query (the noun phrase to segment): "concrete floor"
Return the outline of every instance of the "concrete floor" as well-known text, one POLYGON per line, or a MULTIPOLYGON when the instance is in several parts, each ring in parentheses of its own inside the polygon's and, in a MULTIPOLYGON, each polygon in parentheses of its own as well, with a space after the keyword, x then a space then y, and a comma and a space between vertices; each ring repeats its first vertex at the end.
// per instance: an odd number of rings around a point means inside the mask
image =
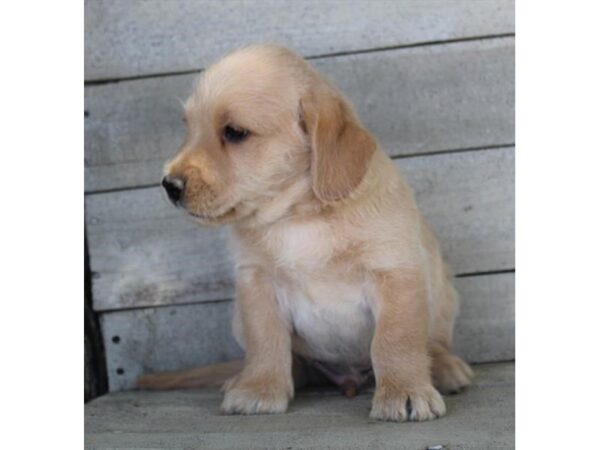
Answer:
POLYGON ((225 416, 217 414, 222 395, 216 390, 149 392, 133 391, 108 394, 85 405, 85 449, 187 449, 191 448, 214 449, 293 449, 316 448, 339 449, 507 449, 514 448, 514 363, 498 363, 476 366, 476 384, 462 394, 446 397, 448 411, 446 416, 435 421, 420 423, 384 423, 368 419, 372 390, 350 400, 331 390, 299 391, 286 414, 266 416, 225 416))

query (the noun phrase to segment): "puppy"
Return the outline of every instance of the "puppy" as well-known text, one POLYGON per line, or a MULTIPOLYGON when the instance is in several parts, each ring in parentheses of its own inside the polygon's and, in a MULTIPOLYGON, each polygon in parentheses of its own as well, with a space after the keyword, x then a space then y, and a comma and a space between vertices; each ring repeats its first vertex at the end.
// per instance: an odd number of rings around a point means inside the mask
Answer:
POLYGON ((242 370, 226 382, 222 412, 252 414, 285 412, 297 386, 322 377, 337 383, 350 397, 372 373, 376 384, 370 417, 387 421, 430 420, 446 413, 442 394, 458 391, 471 383, 472 370, 450 351, 458 300, 435 238, 418 209, 410 189, 391 160, 362 125, 345 96, 298 55, 275 45, 256 45, 236 51, 205 71, 184 107, 188 133, 178 154, 167 164, 162 184, 172 202, 204 225, 230 224, 235 257, 236 297, 232 332, 246 352, 242 370))

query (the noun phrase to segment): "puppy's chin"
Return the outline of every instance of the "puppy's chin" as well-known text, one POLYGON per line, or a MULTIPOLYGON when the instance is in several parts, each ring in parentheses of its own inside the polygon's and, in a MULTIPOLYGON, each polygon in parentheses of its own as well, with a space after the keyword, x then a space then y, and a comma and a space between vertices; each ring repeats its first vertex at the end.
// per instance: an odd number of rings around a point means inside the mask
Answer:
POLYGON ((234 206, 225 210, 223 213, 201 213, 185 209, 186 213, 193 217, 197 223, 203 226, 215 227, 232 223, 242 219, 244 216, 238 208, 234 206))

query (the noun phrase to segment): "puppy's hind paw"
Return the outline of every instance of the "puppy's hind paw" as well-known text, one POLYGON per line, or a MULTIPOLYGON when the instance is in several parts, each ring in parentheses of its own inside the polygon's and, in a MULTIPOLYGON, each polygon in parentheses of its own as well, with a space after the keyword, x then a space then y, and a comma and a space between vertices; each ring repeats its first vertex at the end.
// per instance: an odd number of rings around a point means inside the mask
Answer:
POLYGON ((471 384, 474 375, 472 370, 467 363, 458 357, 448 353, 443 353, 434 357, 432 363, 432 375, 433 383, 438 390, 444 394, 451 394, 459 392, 471 384))

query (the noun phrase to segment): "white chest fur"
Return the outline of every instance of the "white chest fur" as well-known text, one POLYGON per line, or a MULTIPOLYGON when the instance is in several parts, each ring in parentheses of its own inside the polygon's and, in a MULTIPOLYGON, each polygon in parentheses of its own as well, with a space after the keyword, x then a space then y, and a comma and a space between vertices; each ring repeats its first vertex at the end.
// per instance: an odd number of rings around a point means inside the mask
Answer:
POLYGON ((349 277, 339 275, 344 269, 338 261, 335 268, 331 260, 336 251, 340 251, 337 239, 341 230, 333 230, 328 223, 314 221, 300 224, 287 224, 283 227, 275 229, 269 237, 271 249, 278 271, 284 276, 275 278, 276 294, 283 312, 294 328, 294 350, 307 356, 329 362, 356 364, 369 364, 369 350, 374 328, 374 321, 370 306, 369 290, 364 280, 354 280, 349 277))
POLYGON ((369 350, 374 328, 374 320, 370 309, 367 289, 359 284, 346 283, 334 280, 324 280, 313 281, 307 280, 294 286, 290 283, 276 285, 276 294, 284 315, 292 324, 294 331, 294 350, 306 356, 328 362, 365 365, 369 365, 369 350))

